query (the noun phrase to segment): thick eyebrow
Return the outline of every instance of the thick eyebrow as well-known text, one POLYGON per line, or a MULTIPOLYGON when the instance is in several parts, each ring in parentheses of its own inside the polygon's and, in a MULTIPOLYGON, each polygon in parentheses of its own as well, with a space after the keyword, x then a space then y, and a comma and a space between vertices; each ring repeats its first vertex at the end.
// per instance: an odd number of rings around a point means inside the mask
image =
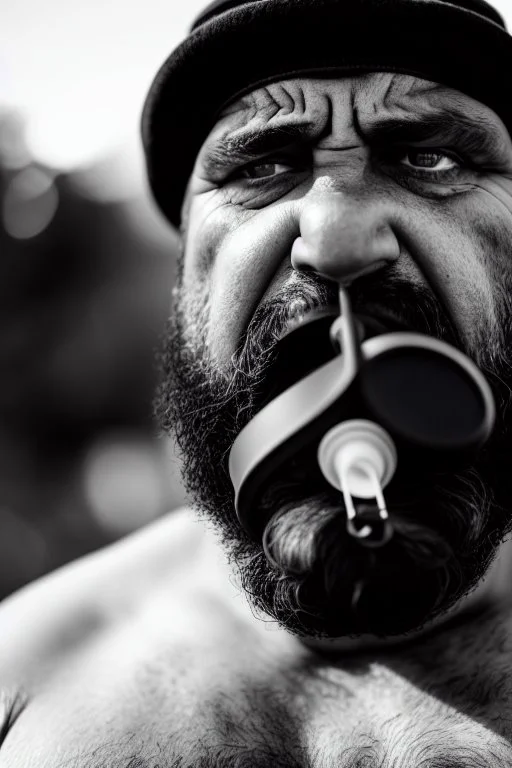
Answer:
MULTIPOLYGON (((354 114, 356 131, 365 142, 375 146, 439 141, 444 144, 459 145, 476 159, 481 158, 491 165, 504 164, 506 149, 506 141, 500 128, 482 115, 471 117, 461 111, 444 108, 438 112, 406 116, 386 117, 360 125, 357 119, 357 113, 354 114)), ((215 174, 276 152, 302 145, 312 145, 325 137, 331 127, 324 126, 320 133, 318 127, 309 122, 252 128, 248 127, 216 138, 206 147, 202 160, 207 173, 215 174)))
POLYGON ((510 765, 509 758, 505 756, 501 756, 492 751, 484 753, 479 750, 467 749, 458 749, 459 754, 455 754, 446 752, 446 755, 439 754, 434 758, 421 763, 422 768, 506 768, 510 765))
POLYGON ((505 145, 504 137, 498 126, 481 116, 471 118, 467 115, 457 111, 444 110, 439 112, 407 117, 389 117, 368 123, 362 127, 357 123, 356 128, 363 139, 372 144, 403 144, 413 142, 433 141, 437 140, 461 145, 467 151, 492 162, 502 162, 505 145))
POLYGON ((311 123, 294 124, 254 128, 246 128, 231 134, 226 134, 214 140, 206 149, 203 159, 203 165, 207 171, 212 172, 224 169, 228 166, 239 165, 264 156, 312 141, 314 134, 314 129, 311 123))

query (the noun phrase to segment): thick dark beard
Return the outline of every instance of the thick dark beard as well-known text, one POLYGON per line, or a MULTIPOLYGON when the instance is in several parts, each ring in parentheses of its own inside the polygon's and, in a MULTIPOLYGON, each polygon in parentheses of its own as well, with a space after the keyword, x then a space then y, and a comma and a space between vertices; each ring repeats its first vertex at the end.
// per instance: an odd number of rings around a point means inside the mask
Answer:
MULTIPOLYGON (((301 635, 332 637, 365 634, 392 636, 416 630, 445 611, 475 587, 485 573, 500 542, 512 526, 507 506, 512 486, 508 464, 508 418, 511 372, 504 332, 485 347, 478 362, 490 381, 497 401, 499 421, 493 437, 474 466, 458 474, 428 475, 420 471, 402 479, 386 497, 395 533, 389 545, 375 551, 363 547, 346 534, 343 503, 338 492, 329 488, 318 470, 314 455, 306 451, 291 462, 287 474, 268 487, 261 501, 261 513, 270 518, 264 533, 264 547, 248 538, 235 516, 233 488, 228 474, 228 454, 236 436, 257 411, 267 371, 272 364, 276 343, 297 307, 313 308, 337 301, 334 287, 305 276, 302 282, 256 310, 239 351, 234 357, 231 375, 222 374, 211 363, 202 339, 189 340, 188 318, 180 301, 170 319, 160 358, 162 381, 155 400, 156 417, 164 430, 173 433, 182 454, 185 486, 200 510, 216 522, 230 558, 253 605, 291 631, 301 635)), ((430 293, 390 274, 358 281, 351 290, 354 311, 389 307, 411 329, 462 346, 445 312, 430 293)))

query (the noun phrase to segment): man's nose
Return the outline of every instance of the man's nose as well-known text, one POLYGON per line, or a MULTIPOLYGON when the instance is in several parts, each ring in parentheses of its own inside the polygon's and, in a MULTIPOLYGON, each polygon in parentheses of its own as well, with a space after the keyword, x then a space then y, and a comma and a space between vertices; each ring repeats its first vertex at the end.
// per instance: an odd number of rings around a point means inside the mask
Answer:
POLYGON ((291 256, 293 269, 312 271, 330 280, 348 285, 357 278, 374 271, 398 259, 400 251, 400 245, 393 228, 392 203, 372 196, 366 198, 351 196, 348 192, 331 189, 313 191, 302 200, 299 218, 300 235, 293 244, 291 256))

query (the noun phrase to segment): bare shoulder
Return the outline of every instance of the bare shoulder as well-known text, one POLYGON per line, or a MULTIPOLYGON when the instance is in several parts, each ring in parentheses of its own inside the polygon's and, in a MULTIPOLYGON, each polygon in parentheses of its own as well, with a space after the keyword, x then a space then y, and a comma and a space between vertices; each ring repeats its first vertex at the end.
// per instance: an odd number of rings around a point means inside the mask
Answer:
POLYGON ((203 555, 208 539, 203 527, 190 509, 180 509, 114 544, 63 567, 19 591, 0 604, 0 685, 5 686, 23 679, 32 681, 68 653, 92 641, 102 633, 140 612, 148 596, 157 593, 161 585, 179 584, 184 570, 191 571, 203 555))
POLYGON ((260 689, 268 675, 267 666, 280 648, 264 630, 255 629, 254 618, 232 582, 226 560, 212 533, 187 512, 178 512, 135 535, 60 570, 18 593, 0 606, 0 768, 102 768, 115 765, 160 766, 211 764, 197 759, 197 734, 212 733, 214 751, 233 719, 242 727, 254 686, 260 689), (190 754, 191 763, 181 762, 190 754))

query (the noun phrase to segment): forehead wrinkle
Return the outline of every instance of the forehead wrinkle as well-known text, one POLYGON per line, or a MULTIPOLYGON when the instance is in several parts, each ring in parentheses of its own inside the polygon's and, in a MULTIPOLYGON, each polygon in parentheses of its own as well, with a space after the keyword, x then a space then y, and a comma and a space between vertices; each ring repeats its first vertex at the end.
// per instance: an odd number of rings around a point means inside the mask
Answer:
POLYGON ((506 146, 510 146, 510 136, 501 119, 488 107, 460 92, 442 85, 409 76, 395 76, 390 79, 385 92, 379 100, 378 94, 373 97, 373 116, 369 111, 365 116, 370 123, 380 110, 381 117, 386 112, 394 115, 403 114, 405 119, 428 117, 448 117, 466 127, 472 126, 488 133, 493 140, 499 143, 498 151, 502 151, 506 146))
POLYGON ((317 127, 319 132, 323 131, 330 116, 329 100, 322 93, 320 97, 309 87, 312 81, 304 81, 300 79, 276 81, 264 87, 258 88, 240 98, 221 113, 218 124, 222 123, 228 133, 234 133, 241 128, 256 129, 269 125, 279 126, 289 120, 291 125, 297 125, 317 127))
POLYGON ((242 96, 227 106, 219 115, 219 120, 227 115, 242 110, 248 112, 253 117, 258 113, 264 114, 269 119, 279 112, 288 113, 292 112, 305 113, 308 107, 306 102, 304 84, 310 82, 299 78, 285 80, 279 80, 257 88, 242 96))
POLYGON ((487 131, 492 138, 500 144, 499 150, 512 146, 508 131, 499 116, 488 107, 463 93, 443 85, 409 75, 390 73, 370 73, 353 79, 353 101, 357 116, 369 123, 383 117, 388 113, 396 117, 403 115, 404 119, 410 119, 415 116, 424 117, 446 115, 462 124, 476 126, 482 131, 487 131))
POLYGON ((442 111, 449 108, 463 116, 472 116, 476 120, 494 127, 508 138, 508 132, 501 120, 492 110, 474 99, 446 86, 409 75, 383 72, 362 74, 337 78, 297 78, 279 81, 257 88, 229 105, 220 114, 219 119, 238 112, 245 112, 243 122, 259 117, 270 121, 278 112, 307 112, 319 120, 319 103, 322 120, 326 120, 330 102, 339 103, 349 97, 353 106, 359 111, 403 110, 406 114, 417 111, 419 103, 426 110, 442 111))
POLYGON ((286 81, 282 81, 269 85, 267 89, 270 97, 273 99, 277 112, 280 112, 284 114, 299 113, 303 114, 306 110, 306 105, 303 93, 300 88, 296 88, 292 89, 291 84, 286 81), (303 96, 298 98, 294 95, 293 89, 303 96))

